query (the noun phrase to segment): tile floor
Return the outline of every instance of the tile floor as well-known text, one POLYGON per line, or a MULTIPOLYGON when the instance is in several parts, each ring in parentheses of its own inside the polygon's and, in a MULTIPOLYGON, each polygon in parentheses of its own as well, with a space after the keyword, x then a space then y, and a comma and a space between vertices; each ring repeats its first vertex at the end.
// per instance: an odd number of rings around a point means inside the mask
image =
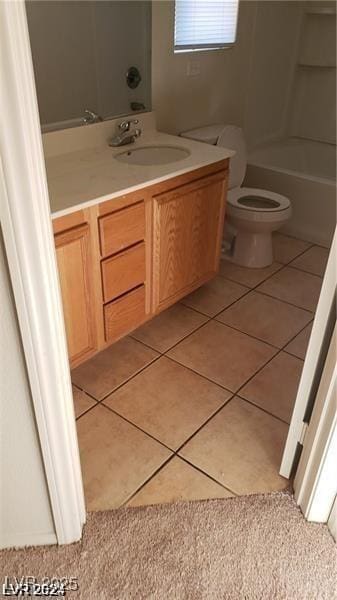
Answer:
POLYGON ((286 487, 288 482, 277 474, 290 420, 328 253, 326 249, 276 233, 274 240, 275 263, 266 269, 246 269, 222 260, 219 276, 122 340, 74 370, 72 374, 74 399, 87 508, 95 510, 181 500, 202 499, 277 490, 286 487))

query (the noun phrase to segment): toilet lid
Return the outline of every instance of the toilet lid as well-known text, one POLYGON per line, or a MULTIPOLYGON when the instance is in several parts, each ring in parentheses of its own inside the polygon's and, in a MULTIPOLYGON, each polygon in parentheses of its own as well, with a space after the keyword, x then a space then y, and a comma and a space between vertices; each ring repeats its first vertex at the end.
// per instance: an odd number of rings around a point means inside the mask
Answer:
POLYGON ((226 125, 224 128, 218 138, 217 145, 236 151, 236 153, 230 160, 229 184, 228 185, 229 189, 233 189, 242 185, 245 175, 247 163, 247 154, 246 145, 242 129, 232 125, 226 125))
POLYGON ((290 208, 290 200, 286 197, 268 190, 262 190, 264 189, 241 187, 243 188, 234 189, 228 193, 228 203, 232 206, 244 210, 259 212, 272 212, 281 211, 290 208))

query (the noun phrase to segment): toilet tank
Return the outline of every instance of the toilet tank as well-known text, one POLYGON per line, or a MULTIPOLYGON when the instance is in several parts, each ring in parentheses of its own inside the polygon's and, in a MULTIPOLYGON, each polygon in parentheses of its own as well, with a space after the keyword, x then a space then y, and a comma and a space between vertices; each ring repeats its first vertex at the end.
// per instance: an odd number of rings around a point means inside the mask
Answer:
POLYGON ((224 124, 215 124, 213 125, 207 126, 191 130, 186 131, 181 133, 180 136, 186 138, 214 145, 216 145, 218 139, 221 133, 225 126, 224 124))

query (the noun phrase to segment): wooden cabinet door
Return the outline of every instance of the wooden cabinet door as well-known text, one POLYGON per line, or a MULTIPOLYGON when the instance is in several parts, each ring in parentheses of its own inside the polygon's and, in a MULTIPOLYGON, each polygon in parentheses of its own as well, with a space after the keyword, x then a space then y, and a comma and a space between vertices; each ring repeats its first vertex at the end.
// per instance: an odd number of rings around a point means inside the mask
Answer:
POLYGON ((95 323, 92 276, 92 267, 90 255, 90 229, 88 224, 84 224, 55 235, 55 241, 60 283, 61 289, 69 355, 71 366, 78 364, 95 350, 95 323))
POLYGON ((226 186, 226 173, 223 171, 154 197, 154 220, 153 279, 153 294, 154 310, 157 311, 168 306, 214 276, 218 270, 220 255, 224 216, 224 209, 226 186))

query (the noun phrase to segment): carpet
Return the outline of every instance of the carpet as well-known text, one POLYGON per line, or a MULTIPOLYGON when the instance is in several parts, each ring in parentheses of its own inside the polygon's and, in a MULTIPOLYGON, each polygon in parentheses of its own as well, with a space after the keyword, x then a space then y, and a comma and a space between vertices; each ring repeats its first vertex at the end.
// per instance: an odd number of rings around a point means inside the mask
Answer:
POLYGON ((337 561, 336 546, 326 526, 306 522, 290 494, 284 492, 269 494, 133 508, 124 508, 113 511, 90 513, 81 542, 69 546, 30 548, 22 550, 7 550, 0 552, 0 582, 4 576, 32 575, 39 577, 78 577, 79 591, 68 591, 66 597, 72 600, 146 600, 332 600, 337 598, 336 577, 337 561))

